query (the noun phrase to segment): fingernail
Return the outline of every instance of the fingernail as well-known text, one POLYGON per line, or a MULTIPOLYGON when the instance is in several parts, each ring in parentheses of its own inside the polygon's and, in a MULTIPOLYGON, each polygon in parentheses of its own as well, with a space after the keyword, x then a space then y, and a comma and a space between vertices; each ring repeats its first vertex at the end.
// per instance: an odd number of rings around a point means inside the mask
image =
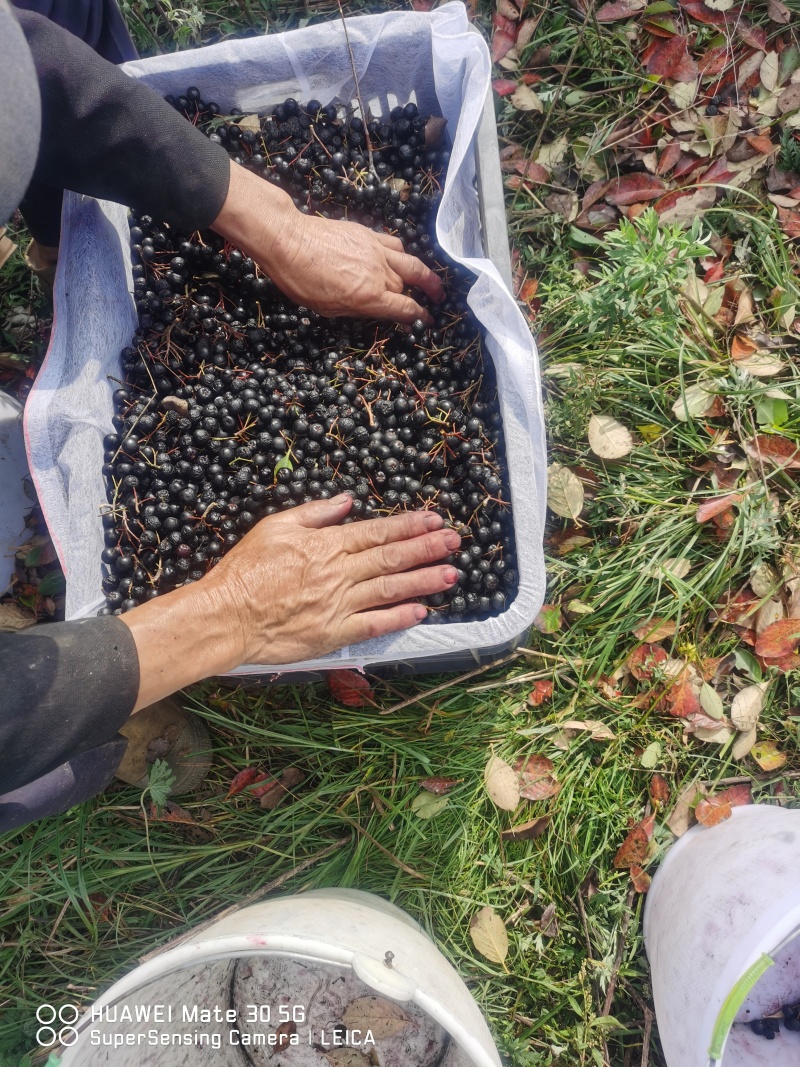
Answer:
POLYGON ((337 507, 343 504, 343 503, 352 499, 352 495, 346 492, 338 495, 328 500, 328 504, 333 507, 337 507))
POLYGON ((441 528, 444 521, 440 514, 433 512, 428 512, 424 518, 424 524, 427 529, 434 530, 441 528))
POLYGON ((455 568, 447 568, 444 572, 443 577, 446 582, 451 585, 457 582, 458 576, 457 572, 455 568))
POLYGON ((450 549, 454 549, 460 546, 461 540, 460 536, 454 531, 448 531, 444 537, 445 546, 450 549))
POLYGON ((424 605, 420 604, 416 604, 414 608, 414 614, 416 619, 420 621, 427 617, 427 610, 424 605))

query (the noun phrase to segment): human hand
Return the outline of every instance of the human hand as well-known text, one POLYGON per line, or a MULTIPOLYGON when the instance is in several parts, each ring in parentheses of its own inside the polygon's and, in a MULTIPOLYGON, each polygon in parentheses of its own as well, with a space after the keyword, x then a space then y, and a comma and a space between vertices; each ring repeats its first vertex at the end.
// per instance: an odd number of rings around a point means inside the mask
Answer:
POLYGON ((228 671, 244 663, 282 664, 316 658, 338 648, 415 625, 427 614, 424 606, 408 600, 450 589, 458 578, 454 566, 434 563, 458 549, 460 535, 443 527, 443 519, 435 512, 415 512, 339 526, 352 504, 352 497, 346 495, 314 502, 263 519, 201 580, 149 601, 120 617, 133 634, 139 659, 140 681, 136 710, 205 677, 228 671))
POLYGON ((250 256, 289 298, 326 316, 348 315, 389 319, 409 325, 419 319, 429 324, 432 318, 418 302, 403 292, 411 286, 425 292, 431 300, 438 301, 445 295, 440 278, 419 259, 405 253, 399 238, 377 233, 359 224, 306 215, 296 209, 287 194, 232 162, 229 191, 223 208, 213 227, 250 256))

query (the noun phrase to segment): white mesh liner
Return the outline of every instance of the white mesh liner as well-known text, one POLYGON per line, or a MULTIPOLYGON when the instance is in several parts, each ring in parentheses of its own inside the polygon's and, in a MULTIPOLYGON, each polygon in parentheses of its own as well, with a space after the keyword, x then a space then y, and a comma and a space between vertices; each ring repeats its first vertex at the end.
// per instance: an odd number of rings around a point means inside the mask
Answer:
MULTIPOLYGON (((490 59, 484 40, 470 28, 463 5, 454 1, 431 13, 397 12, 348 19, 349 34, 363 98, 374 114, 384 114, 397 103, 415 99, 423 113, 444 114, 453 143, 449 171, 436 227, 443 248, 477 275, 468 302, 487 331, 488 348, 496 364, 508 459, 520 578, 519 595, 500 617, 482 621, 425 626, 344 649, 321 660, 276 669, 358 666, 492 648, 508 643, 528 628, 543 601, 545 577, 542 546, 546 488, 546 461, 537 353, 526 322, 493 264, 482 256, 474 142, 490 80, 490 59)), ((55 319, 49 351, 26 406, 25 425, 29 463, 46 519, 67 578, 67 619, 92 616, 102 604, 100 555, 104 544, 99 508, 105 503, 102 436, 111 431, 113 378, 122 379, 120 354, 136 328, 126 208, 70 193, 65 195, 59 265, 55 288, 55 319)), ((192 83, 224 110, 262 111, 287 98, 351 101, 354 97, 353 78, 340 20, 287 33, 236 41, 129 63, 122 69, 161 92, 178 94, 192 83)), ((269 665, 240 667, 242 673, 263 672, 269 665)))

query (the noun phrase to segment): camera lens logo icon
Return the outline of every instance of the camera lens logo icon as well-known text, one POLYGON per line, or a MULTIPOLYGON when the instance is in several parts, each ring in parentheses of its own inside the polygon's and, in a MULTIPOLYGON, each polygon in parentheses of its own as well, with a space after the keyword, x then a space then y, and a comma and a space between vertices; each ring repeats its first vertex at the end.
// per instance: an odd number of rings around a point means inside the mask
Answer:
POLYGON ((36 1034, 37 1044, 46 1047, 58 1042, 63 1046, 74 1045, 78 1039, 78 1031, 73 1024, 77 1021, 80 1015, 80 1010, 78 1006, 73 1004, 67 1004, 58 1009, 48 1004, 41 1004, 36 1012, 36 1019, 41 1024, 36 1034))

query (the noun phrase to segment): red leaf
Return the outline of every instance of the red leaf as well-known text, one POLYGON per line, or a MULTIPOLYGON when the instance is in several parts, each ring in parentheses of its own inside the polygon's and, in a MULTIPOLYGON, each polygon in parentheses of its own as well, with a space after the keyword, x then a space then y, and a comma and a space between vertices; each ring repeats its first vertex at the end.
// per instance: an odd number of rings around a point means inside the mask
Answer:
POLYGON ((800 448, 793 442, 779 435, 768 435, 762 434, 745 443, 745 450, 751 458, 769 461, 775 465, 790 469, 800 469, 800 448))
MULTIPOLYGON (((767 38, 765 29, 751 25, 746 19, 742 19, 737 23, 737 28, 743 41, 751 47, 758 51, 765 51, 767 46, 767 38)), ((731 15, 735 14, 732 10, 731 15)))
POLYGON ((257 782, 262 782, 270 776, 258 768, 252 767, 248 767, 237 773, 232 780, 226 798, 227 800, 241 792, 247 787, 257 782))
POLYGON ((649 890, 652 880, 651 876, 638 866, 631 866, 630 871, 631 881, 636 892, 643 894, 649 890))
POLYGON ((700 703, 697 695, 689 682, 678 682, 666 693, 665 698, 669 706, 669 713, 675 717, 685 717, 700 711, 700 703))
POLYGON ((657 773, 652 776, 650 783, 649 792, 652 803, 656 806, 665 804, 669 801, 670 795, 670 791, 669 786, 665 778, 661 775, 657 773))
POLYGON ((740 503, 743 497, 742 493, 731 493, 724 496, 710 499, 705 501, 698 507, 696 515, 697 524, 704 523, 727 510, 732 505, 740 503))
POLYGON ((650 680, 653 675, 654 669, 667 661, 668 657, 663 647, 657 644, 643 643, 633 650, 628 657, 627 665, 635 679, 639 681, 650 680))
POLYGON ((506 18, 498 13, 495 13, 492 20, 494 28, 491 51, 492 63, 498 63, 515 44, 518 27, 515 22, 506 18))
POLYGON ((644 201, 656 199, 662 196, 666 190, 664 182, 657 176, 645 173, 633 173, 621 177, 612 181, 609 189, 604 196, 609 203, 618 206, 630 205, 644 201))
POLYGON ((649 839, 646 832, 639 826, 635 826, 628 834, 616 854, 613 863, 614 867, 618 869, 637 867, 641 867, 646 860, 649 849, 649 839))
POLYGON ((715 796, 702 799, 695 808, 695 815, 699 823, 707 827, 713 827, 731 817, 731 804, 726 798, 715 796))
POLYGON ((550 174, 545 167, 533 161, 524 159, 513 160, 515 171, 526 180, 539 184, 549 182, 551 178, 550 174))
POLYGON ((650 52, 645 68, 649 74, 653 74, 665 78, 670 78, 674 76, 674 72, 687 52, 688 37, 676 36, 670 38, 658 39, 650 52))
POLYGON ((375 706, 374 694, 369 682, 365 676, 353 670, 345 669, 328 672, 327 681, 331 693, 338 702, 350 707, 356 707, 375 706))
POLYGON ((423 789, 435 795, 443 795, 450 791, 460 780, 451 778, 439 777, 431 777, 420 781, 419 785, 423 789))
POLYGON ((598 22, 608 23, 628 18, 642 11, 645 5, 641 0, 616 0, 616 2, 610 2, 603 5, 598 9, 595 16, 598 22))
POLYGON ((431 11, 433 7, 433 0, 411 0, 411 6, 416 11, 426 13, 431 11))
POLYGON ((660 175, 667 173, 676 165, 682 154, 682 144, 678 141, 671 141, 664 149, 659 159, 657 170, 660 175))
POLYGON ((155 804, 151 803, 149 812, 149 816, 152 820, 169 822, 187 825, 197 826, 198 824, 191 814, 185 809, 171 800, 167 800, 159 812, 155 804))
POLYGON ((682 9, 692 18, 706 25, 717 26, 725 26, 727 20, 724 14, 712 10, 705 5, 704 0, 678 0, 682 9))
POLYGON ((703 54, 698 61, 699 72, 706 77, 713 77, 720 74, 724 70, 730 59, 731 54, 731 50, 728 45, 724 45, 711 48, 703 54))
POLYGON ((535 707, 540 706, 543 702, 551 697, 553 692, 553 681, 543 680, 536 681, 533 689, 528 697, 528 703, 535 707))
POLYGON ((699 184, 720 184, 727 185, 734 177, 734 173, 728 169, 724 156, 711 164, 697 179, 699 184))
POLYGON ((778 214, 781 227, 785 235, 791 239, 800 238, 800 212, 789 208, 778 208, 778 214))
POLYGON ((502 97, 512 94, 517 89, 517 83, 510 79, 496 79, 492 81, 492 87, 497 94, 502 97))
POLYGON ((732 807, 748 805, 753 803, 750 783, 741 783, 729 787, 721 791, 717 796, 718 800, 726 800, 732 807))
POLYGON ((790 619, 778 620, 765 628, 757 638, 755 648, 756 654, 770 659, 777 659, 794 654, 800 640, 800 619, 790 619))
POLYGON ((275 788, 279 785, 279 780, 269 774, 260 784, 256 784, 250 791, 251 795, 257 798, 261 798, 271 790, 275 788))
POLYGON ((637 825, 644 831, 647 836, 648 840, 652 840, 655 828, 656 818, 656 813, 651 813, 651 814, 642 819, 637 825))
POLYGON ((540 800, 555 795, 561 790, 561 785, 554 777, 552 773, 554 766, 551 760, 541 755, 534 755, 527 758, 521 757, 514 763, 514 771, 519 775, 520 795, 523 799, 540 800))

